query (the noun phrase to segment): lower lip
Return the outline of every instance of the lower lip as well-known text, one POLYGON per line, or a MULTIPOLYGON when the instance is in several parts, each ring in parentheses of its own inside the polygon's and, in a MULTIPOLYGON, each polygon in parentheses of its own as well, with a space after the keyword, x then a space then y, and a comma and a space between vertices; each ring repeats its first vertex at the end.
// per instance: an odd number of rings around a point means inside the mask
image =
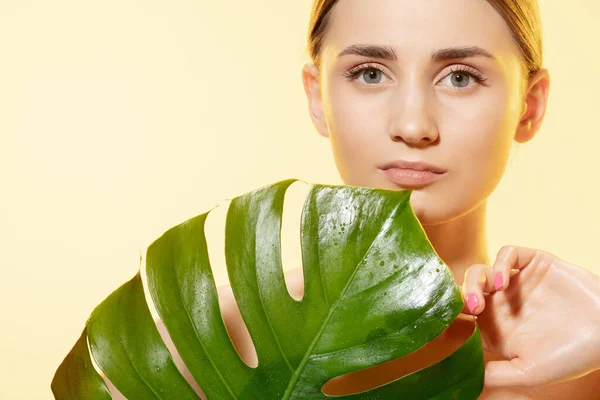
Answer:
POLYGON ((390 168, 385 170, 382 170, 387 177, 393 182, 399 185, 406 186, 424 186, 432 183, 441 177, 445 173, 436 173, 429 171, 421 171, 409 169, 395 168, 390 168))

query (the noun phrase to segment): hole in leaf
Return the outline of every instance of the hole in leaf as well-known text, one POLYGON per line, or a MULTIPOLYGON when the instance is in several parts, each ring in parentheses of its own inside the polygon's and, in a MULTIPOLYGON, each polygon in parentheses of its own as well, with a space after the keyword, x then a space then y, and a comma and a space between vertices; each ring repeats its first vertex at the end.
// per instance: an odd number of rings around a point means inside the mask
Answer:
POLYGON ((253 343, 246 325, 242 317, 237 303, 230 285, 230 281, 226 265, 225 250, 225 235, 226 219, 231 200, 227 200, 219 204, 219 206, 210 211, 206 219, 204 229, 206 238, 210 264, 217 288, 219 305, 225 327, 235 348, 243 362, 250 367, 256 367, 258 364, 257 354, 253 343))
POLYGON ((96 371, 101 377, 105 383, 113 400, 128 400, 114 385, 110 380, 99 367, 95 359, 91 350, 88 337, 86 337, 86 342, 89 356, 93 367, 96 371))
POLYGON ((258 360, 256 350, 246 325, 242 317, 238 306, 230 286, 223 286, 218 288, 220 309, 226 329, 236 350, 245 364, 252 368, 258 367, 258 360))
POLYGON ((302 209, 307 196, 312 186, 302 181, 296 181, 287 188, 284 198, 281 233, 281 256, 286 286, 287 290, 291 297, 298 301, 302 299, 304 295, 304 277, 302 265, 301 228, 301 223, 302 209))
MULTIPOLYGON (((178 352, 164 324, 157 311, 148 288, 146 270, 145 257, 141 260, 140 271, 140 276, 144 293, 144 297, 162 340, 165 344, 172 357, 176 367, 188 383, 200 397, 201 399, 206 400, 203 392, 189 371, 185 363, 178 352)), ((119 397, 113 397, 113 399, 117 399, 119 397)))
POLYGON ((432 365, 442 360, 450 355, 464 344, 473 332, 474 323, 468 320, 457 318, 443 333, 419 349, 408 355, 357 371, 335 377, 326 382, 322 387, 323 394, 331 396, 355 394, 375 388, 432 365))
POLYGON ((204 232, 206 237, 209 260, 213 276, 217 287, 230 284, 228 273, 226 266, 225 249, 225 225, 227 212, 232 200, 225 200, 218 204, 218 206, 211 210, 206 218, 204 228, 204 232))

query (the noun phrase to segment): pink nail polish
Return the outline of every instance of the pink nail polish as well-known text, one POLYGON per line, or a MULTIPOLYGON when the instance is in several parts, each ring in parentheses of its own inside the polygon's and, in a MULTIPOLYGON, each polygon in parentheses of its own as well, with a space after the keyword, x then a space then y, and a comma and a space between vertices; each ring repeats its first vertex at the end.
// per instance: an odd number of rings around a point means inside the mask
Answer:
POLYGON ((473 293, 469 293, 467 297, 467 306, 472 314, 478 305, 478 300, 475 294, 473 293))
POLYGON ((502 287, 503 283, 503 278, 501 273, 499 272, 498 272, 495 277, 495 290, 497 290, 502 287))

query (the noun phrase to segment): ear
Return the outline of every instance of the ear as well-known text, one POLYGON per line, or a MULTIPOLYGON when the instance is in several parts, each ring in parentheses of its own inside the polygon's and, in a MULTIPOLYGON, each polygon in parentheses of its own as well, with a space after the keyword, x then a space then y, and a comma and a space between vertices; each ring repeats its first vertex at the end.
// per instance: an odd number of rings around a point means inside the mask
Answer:
POLYGON ((325 137, 329 137, 328 128, 326 123, 324 111, 321 94, 321 89, 319 81, 319 71, 313 63, 306 63, 302 70, 302 76, 304 89, 307 97, 310 115, 315 127, 320 134, 325 137))
POLYGON ((519 143, 527 142, 533 138, 540 128, 547 108, 547 103, 550 84, 550 78, 548 69, 542 68, 529 78, 526 88, 521 118, 514 137, 515 141, 519 143))

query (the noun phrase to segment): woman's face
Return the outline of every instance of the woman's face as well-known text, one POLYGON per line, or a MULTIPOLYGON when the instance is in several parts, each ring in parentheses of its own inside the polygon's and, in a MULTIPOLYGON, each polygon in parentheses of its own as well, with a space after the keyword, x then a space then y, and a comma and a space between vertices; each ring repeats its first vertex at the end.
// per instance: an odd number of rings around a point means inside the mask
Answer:
POLYGON ((334 9, 323 45, 320 74, 309 63, 303 75, 313 121, 321 134, 330 138, 336 165, 345 184, 358 186, 397 189, 412 189, 411 204, 421 223, 426 225, 442 223, 468 213, 484 201, 499 183, 505 169, 513 140, 519 141, 518 132, 521 118, 526 109, 520 87, 525 82, 521 72, 520 51, 503 19, 487 1, 475 0, 372 0, 340 0, 334 9), (386 163, 399 159, 429 163, 445 170, 434 182, 426 184, 395 183, 380 169, 386 163), (386 58, 382 52, 370 56, 349 51, 345 56, 338 54, 356 45, 385 47, 393 51, 397 59, 386 58), (436 60, 431 56, 443 48, 479 48, 493 56, 454 54, 447 58, 449 51, 440 53, 436 60), (310 84, 306 71, 316 72, 319 80, 310 84))

